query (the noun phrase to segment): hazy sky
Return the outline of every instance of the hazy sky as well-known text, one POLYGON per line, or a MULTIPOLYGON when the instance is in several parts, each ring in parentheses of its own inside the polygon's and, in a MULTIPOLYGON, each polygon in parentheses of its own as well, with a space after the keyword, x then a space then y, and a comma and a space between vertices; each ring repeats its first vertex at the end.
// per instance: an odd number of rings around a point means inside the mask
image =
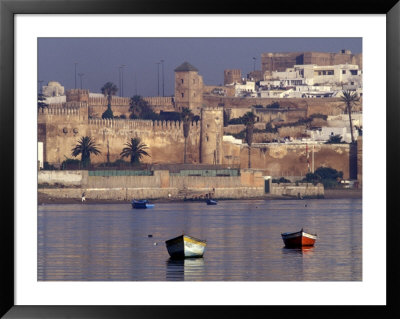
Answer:
POLYGON ((128 97, 138 94, 142 96, 157 96, 159 91, 162 97, 162 68, 160 63, 158 70, 157 62, 164 59, 164 92, 166 97, 174 94, 174 69, 181 64, 186 61, 197 68, 206 85, 218 85, 223 84, 223 70, 228 69, 240 69, 243 77, 253 69, 254 63, 253 57, 256 57, 256 69, 261 70, 261 53, 270 52, 315 51, 326 52, 338 52, 342 49, 347 49, 355 53, 362 53, 362 38, 356 38, 39 38, 38 43, 38 81, 43 81, 41 85, 46 85, 50 81, 58 81, 67 89, 75 88, 75 64, 76 62, 76 86, 80 89, 81 83, 79 73, 82 74, 82 87, 93 92, 100 92, 100 88, 109 81, 120 87, 120 66, 125 65, 123 73, 123 95, 128 97), (158 89, 158 79, 160 80, 158 89))

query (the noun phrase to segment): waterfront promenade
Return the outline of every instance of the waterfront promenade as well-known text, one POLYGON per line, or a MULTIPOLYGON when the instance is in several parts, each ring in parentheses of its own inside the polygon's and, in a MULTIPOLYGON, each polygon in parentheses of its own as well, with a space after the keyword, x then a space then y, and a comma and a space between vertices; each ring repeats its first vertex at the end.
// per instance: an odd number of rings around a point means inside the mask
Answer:
MULTIPOLYGON (((362 199, 362 189, 326 189, 324 192, 324 199, 362 199)), ((38 190, 38 204, 67 204, 80 203, 82 199, 78 198, 67 198, 53 197, 48 195, 38 190)), ((93 204, 130 203, 131 199, 126 200, 124 199, 106 199, 86 198, 85 204, 93 204)), ((294 199, 289 197, 277 196, 266 195, 258 197, 248 198, 249 199, 259 200, 262 199, 266 200, 283 199, 294 199)), ((180 199, 154 199, 153 202, 178 202, 183 201, 180 199)))

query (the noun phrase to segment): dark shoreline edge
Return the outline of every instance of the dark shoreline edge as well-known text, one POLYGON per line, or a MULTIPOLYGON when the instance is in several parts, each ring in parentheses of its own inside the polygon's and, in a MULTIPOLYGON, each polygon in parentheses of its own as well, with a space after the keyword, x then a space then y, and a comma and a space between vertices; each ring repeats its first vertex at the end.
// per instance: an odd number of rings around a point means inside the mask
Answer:
MULTIPOLYGON (((330 190, 325 190, 325 194, 323 198, 310 198, 298 199, 293 197, 283 196, 274 196, 268 195, 261 197, 247 198, 233 199, 215 198, 218 200, 228 200, 232 201, 239 200, 296 200, 319 199, 321 200, 326 199, 362 199, 362 189, 328 189, 330 190)), ((38 192, 38 205, 47 204, 74 204, 81 203, 81 198, 50 198, 39 191, 38 192)), ((96 199, 86 198, 85 204, 129 204, 132 202, 130 200, 106 199, 96 199)), ((181 199, 168 199, 162 198, 160 199, 151 199, 150 201, 153 203, 167 203, 186 202, 181 199)), ((187 200, 187 202, 200 202, 205 200, 187 200)))

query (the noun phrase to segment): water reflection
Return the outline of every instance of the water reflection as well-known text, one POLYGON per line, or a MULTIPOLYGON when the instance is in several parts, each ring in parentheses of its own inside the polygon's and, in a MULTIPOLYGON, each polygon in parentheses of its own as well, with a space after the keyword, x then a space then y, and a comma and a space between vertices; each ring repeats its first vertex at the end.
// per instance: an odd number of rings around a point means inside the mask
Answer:
POLYGON ((315 247, 307 247, 295 248, 291 248, 283 247, 282 249, 282 253, 284 254, 303 255, 307 255, 311 256, 313 254, 314 250, 315 247))
POLYGON ((205 272, 204 263, 204 258, 197 258, 175 259, 169 258, 166 262, 166 280, 171 281, 184 281, 182 280, 191 281, 198 281, 204 279, 205 272))
POLYGON ((130 205, 121 204, 97 205, 47 205, 38 207, 38 280, 93 280, 168 281, 172 280, 207 281, 243 281, 358 280, 362 280, 362 200, 313 200, 305 207, 302 201, 259 201, 222 201, 210 209, 202 203, 160 203, 153 210, 133 211, 130 205), (206 239, 208 244, 204 259, 168 260, 169 256, 163 241, 184 232, 196 237, 206 239), (284 231, 303 228, 320 235, 315 247, 296 249, 285 249, 280 234, 284 231))

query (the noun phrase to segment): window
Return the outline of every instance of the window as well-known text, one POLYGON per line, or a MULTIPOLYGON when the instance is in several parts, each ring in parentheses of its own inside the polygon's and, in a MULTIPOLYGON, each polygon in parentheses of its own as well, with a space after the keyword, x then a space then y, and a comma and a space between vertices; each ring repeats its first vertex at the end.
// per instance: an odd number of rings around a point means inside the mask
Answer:
POLYGON ((193 84, 197 83, 196 82, 194 78, 193 80, 193 84))
POLYGON ((181 93, 181 97, 183 98, 184 97, 184 93, 181 93))
POLYGON ((342 70, 342 74, 346 74, 346 70, 342 70))
POLYGON ((181 83, 183 84, 184 83, 184 79, 181 79, 181 83))

